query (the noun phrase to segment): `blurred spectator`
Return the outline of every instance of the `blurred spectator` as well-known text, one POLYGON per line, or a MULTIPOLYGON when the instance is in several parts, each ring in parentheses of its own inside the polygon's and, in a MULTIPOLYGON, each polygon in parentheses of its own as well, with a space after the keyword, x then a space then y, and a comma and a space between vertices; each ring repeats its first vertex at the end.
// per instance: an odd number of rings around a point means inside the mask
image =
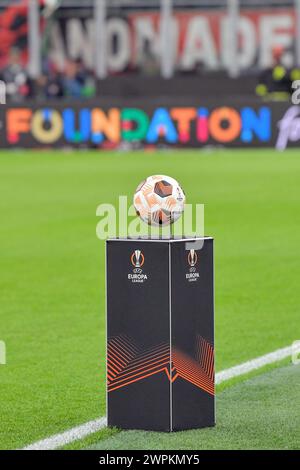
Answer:
POLYGON ((86 83, 88 77, 88 73, 84 65, 83 61, 79 58, 75 61, 76 67, 76 76, 79 82, 84 86, 86 83))
POLYGON ((262 71, 259 77, 259 82, 256 88, 256 94, 261 97, 267 99, 279 101, 289 100, 292 92, 292 81, 299 78, 299 70, 295 68, 291 70, 285 66, 282 59, 284 51, 283 47, 275 47, 273 50, 273 63, 271 67, 262 71))
POLYGON ((76 60, 77 70, 77 78, 82 84, 83 85, 82 94, 83 97, 90 97, 95 95, 96 91, 96 89, 94 77, 92 73, 86 69, 86 68, 82 60, 80 58, 76 60))
POLYGON ((63 83, 62 78, 58 73, 52 72, 48 75, 45 86, 45 94, 47 98, 59 98, 64 96, 64 94, 63 83))
POLYGON ((95 92, 95 87, 92 78, 89 73, 85 68, 81 60, 74 61, 70 59, 66 61, 65 69, 62 81, 63 82, 64 96, 68 97, 77 98, 92 96, 95 92))
POLYGON ((144 50, 141 62, 140 63, 140 73, 147 76, 151 77, 154 76, 158 76, 160 71, 160 67, 158 59, 152 51, 149 41, 145 42, 144 50))
POLYGON ((27 97, 31 96, 32 92, 32 85, 27 73, 22 64, 19 50, 14 48, 10 50, 7 66, 4 67, 0 73, 0 79, 4 81, 6 85, 6 91, 8 100, 14 101, 18 101, 22 100, 27 97))
POLYGON ((50 71, 47 76, 45 74, 38 79, 37 83, 40 97, 50 99, 54 99, 63 97, 64 95, 63 81, 61 75, 54 71, 50 71))
POLYGON ((81 98, 84 85, 80 76, 79 78, 77 74, 78 68, 76 62, 71 60, 67 60, 65 66, 64 74, 63 78, 64 94, 69 97, 76 98, 81 98))

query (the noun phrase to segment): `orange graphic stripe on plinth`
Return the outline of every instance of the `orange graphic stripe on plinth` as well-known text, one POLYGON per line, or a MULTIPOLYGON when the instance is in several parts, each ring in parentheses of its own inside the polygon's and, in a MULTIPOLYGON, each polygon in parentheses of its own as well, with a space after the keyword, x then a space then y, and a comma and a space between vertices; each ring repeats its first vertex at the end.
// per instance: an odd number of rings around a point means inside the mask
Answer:
POLYGON ((110 392, 117 389, 125 386, 138 381, 146 378, 161 372, 164 371, 166 372, 167 371, 167 367, 166 369, 165 367, 160 369, 149 373, 144 375, 144 376, 136 378, 136 379, 131 380, 127 383, 124 386, 124 384, 117 386, 116 387, 112 385, 112 389, 111 387, 109 391, 110 392))
POLYGON ((108 346, 107 370, 108 390, 110 392, 159 373, 164 372, 167 376, 168 380, 173 383, 179 377, 189 382, 213 396, 215 391, 214 380, 214 350, 211 344, 203 338, 199 336, 196 343, 196 358, 194 359, 181 351, 174 349, 172 352, 172 367, 170 361, 170 345, 166 343, 155 346, 147 350, 141 351, 127 338, 119 337, 115 337, 110 340, 108 346))

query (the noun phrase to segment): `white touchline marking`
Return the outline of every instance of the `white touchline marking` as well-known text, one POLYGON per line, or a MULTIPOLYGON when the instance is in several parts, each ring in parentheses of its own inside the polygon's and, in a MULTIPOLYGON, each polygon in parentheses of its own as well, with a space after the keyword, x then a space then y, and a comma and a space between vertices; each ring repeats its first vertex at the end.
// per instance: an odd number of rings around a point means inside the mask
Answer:
POLYGON ((246 374, 252 371, 281 360, 286 358, 292 355, 293 349, 293 345, 277 350, 262 356, 233 367, 220 372, 216 374, 216 384, 219 384, 232 378, 246 374))
POLYGON ((21 450, 53 450, 68 444, 74 441, 82 439, 100 430, 106 426, 107 422, 106 417, 103 417, 98 419, 90 421, 84 424, 75 427, 69 430, 62 433, 57 434, 45 439, 36 442, 26 447, 21 450))
MULTIPOLYGON (((107 421, 105 416, 100 418, 75 427, 69 430, 39 441, 23 448, 22 450, 53 450, 75 441, 80 440, 106 427, 107 421)), ((281 360, 291 356, 294 350, 293 345, 280 349, 233 367, 215 374, 216 384, 219 384, 232 378, 246 374, 252 371, 281 360)))

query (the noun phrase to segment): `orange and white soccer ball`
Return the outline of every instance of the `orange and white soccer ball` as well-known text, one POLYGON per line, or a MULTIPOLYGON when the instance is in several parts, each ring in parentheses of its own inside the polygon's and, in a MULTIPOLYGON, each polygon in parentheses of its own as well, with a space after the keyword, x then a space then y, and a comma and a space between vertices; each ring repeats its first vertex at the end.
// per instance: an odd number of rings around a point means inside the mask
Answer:
POLYGON ((149 177, 141 183, 138 186, 134 195, 134 205, 137 215, 145 222, 150 225, 159 226, 164 226, 174 223, 180 217, 184 210, 185 198, 185 193, 177 181, 171 177, 162 175, 149 176, 149 177))

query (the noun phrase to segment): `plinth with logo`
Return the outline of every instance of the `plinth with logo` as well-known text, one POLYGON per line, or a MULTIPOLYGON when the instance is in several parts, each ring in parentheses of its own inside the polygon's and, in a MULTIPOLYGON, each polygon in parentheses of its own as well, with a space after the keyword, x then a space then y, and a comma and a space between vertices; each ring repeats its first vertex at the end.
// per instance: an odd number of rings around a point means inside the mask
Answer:
POLYGON ((138 429, 158 431, 174 431, 215 425, 214 336, 214 285, 213 262, 213 238, 206 238, 158 240, 144 239, 108 239, 107 244, 107 403, 108 425, 124 429, 138 429))

